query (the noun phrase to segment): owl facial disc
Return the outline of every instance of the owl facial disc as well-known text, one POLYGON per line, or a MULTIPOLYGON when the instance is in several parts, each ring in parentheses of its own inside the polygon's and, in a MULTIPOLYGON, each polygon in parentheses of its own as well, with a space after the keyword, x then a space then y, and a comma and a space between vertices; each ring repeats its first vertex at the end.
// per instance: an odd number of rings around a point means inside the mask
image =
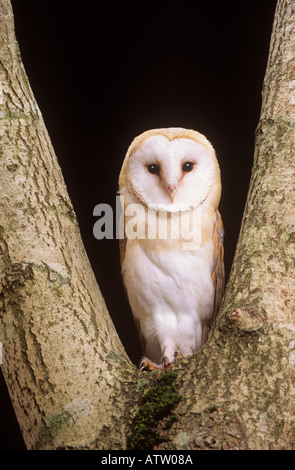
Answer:
POLYGON ((174 212, 187 211, 199 206, 206 198, 212 186, 214 176, 215 162, 207 148, 191 139, 181 137, 171 140, 162 135, 154 135, 147 139, 140 148, 135 151, 129 158, 127 174, 129 185, 137 200, 148 208, 157 211, 174 212))

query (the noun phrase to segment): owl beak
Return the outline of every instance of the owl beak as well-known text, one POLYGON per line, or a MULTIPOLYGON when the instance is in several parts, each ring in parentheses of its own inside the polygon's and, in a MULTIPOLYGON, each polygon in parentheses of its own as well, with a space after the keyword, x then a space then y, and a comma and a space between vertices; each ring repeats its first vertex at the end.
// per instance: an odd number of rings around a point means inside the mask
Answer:
POLYGON ((175 195, 177 191, 178 187, 179 186, 175 184, 173 185, 168 185, 167 187, 167 191, 169 195, 171 202, 172 204, 174 201, 175 195))

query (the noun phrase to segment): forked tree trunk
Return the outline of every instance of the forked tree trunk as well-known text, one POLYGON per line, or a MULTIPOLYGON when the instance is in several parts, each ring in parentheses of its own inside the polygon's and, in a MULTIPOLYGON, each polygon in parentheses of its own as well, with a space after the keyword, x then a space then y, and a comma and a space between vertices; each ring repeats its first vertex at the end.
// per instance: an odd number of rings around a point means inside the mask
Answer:
POLYGON ((47 449, 66 448, 120 449, 156 446, 161 449, 295 449, 295 289, 295 42, 295 8, 293 0, 278 0, 264 85, 261 116, 257 131, 253 172, 235 257, 221 310, 207 343, 201 351, 179 363, 177 376, 167 373, 159 379, 152 374, 139 372, 128 359, 111 321, 84 250, 76 220, 54 152, 24 71, 14 34, 13 17, 9 0, 2 0, 0 5, 0 54, 2 93, 1 115, 0 230, 0 304, 1 320, 0 339, 3 344, 3 372, 27 447, 47 449))

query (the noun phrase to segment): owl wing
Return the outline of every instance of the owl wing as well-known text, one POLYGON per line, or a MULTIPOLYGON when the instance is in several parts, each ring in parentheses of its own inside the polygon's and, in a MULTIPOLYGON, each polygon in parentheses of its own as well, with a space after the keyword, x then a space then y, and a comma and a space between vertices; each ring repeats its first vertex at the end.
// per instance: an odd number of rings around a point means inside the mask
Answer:
POLYGON ((211 276, 215 290, 214 306, 212 318, 210 320, 209 324, 207 323, 203 325, 202 343, 206 342, 208 337, 209 332, 218 314, 224 292, 225 281, 224 262, 224 229, 222 219, 219 211, 216 211, 216 220, 213 231, 213 248, 214 246, 213 263, 211 276))
POLYGON ((224 229, 220 213, 217 210, 216 215, 216 220, 213 232, 213 238, 214 254, 212 271, 211 275, 215 289, 215 293, 214 310, 212 320, 213 323, 217 316, 220 306, 224 291, 225 278, 224 267, 224 229))

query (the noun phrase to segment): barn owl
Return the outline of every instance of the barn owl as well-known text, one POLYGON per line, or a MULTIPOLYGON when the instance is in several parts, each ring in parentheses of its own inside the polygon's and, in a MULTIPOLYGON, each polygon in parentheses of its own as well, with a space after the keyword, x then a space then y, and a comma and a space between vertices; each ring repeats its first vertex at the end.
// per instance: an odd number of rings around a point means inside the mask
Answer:
POLYGON ((151 129, 135 138, 130 146, 124 159, 119 178, 119 189, 124 218, 123 236, 120 240, 120 253, 122 277, 144 354, 139 366, 143 370, 162 369, 172 364, 179 357, 185 357, 200 349, 207 339, 211 325, 217 314, 223 293, 224 285, 223 240, 223 224, 218 208, 221 192, 220 170, 213 147, 203 135, 195 131, 181 128, 151 129))

